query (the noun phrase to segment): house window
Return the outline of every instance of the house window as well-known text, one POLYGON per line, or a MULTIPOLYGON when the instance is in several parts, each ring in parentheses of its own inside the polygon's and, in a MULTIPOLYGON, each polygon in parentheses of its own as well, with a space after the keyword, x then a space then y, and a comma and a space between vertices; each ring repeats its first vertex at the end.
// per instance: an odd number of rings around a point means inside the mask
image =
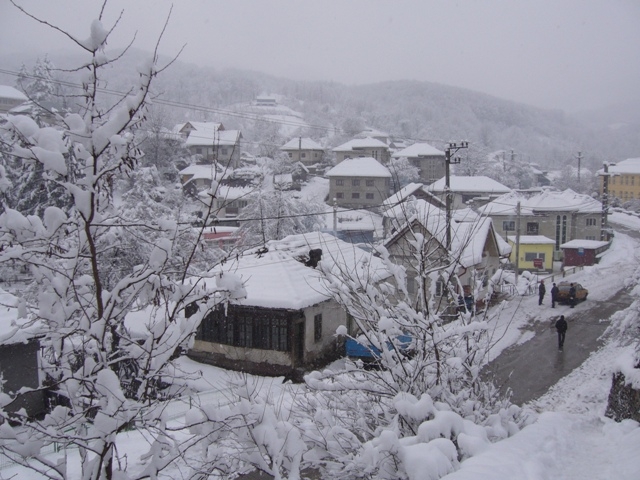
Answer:
POLYGON ((446 295, 447 291, 446 287, 445 286, 445 282, 442 280, 437 280, 436 285, 436 296, 437 296, 441 297, 446 295))
POLYGON ((352 193, 351 198, 354 199, 359 199, 360 197, 360 193, 352 193))
POLYGON ((221 148, 221 154, 223 155, 227 155, 228 153, 228 148, 224 147, 225 148, 221 148))
POLYGON ((306 158, 306 153, 301 153, 301 158, 306 158))
POLYGON ((375 181, 373 180, 366 180, 366 186, 369 187, 374 187, 375 185, 375 181))
POLYGON ((377 150, 373 150, 372 153, 372 157, 375 159, 379 158, 378 157, 378 152, 377 150))
POLYGON ((202 148, 200 147, 196 147, 196 153, 198 154, 202 154, 202 148))
POLYGON ((318 152, 314 152, 314 158, 318 158, 318 152))
POLYGON ((533 252, 526 252, 525 255, 525 261, 530 262, 531 262, 535 259, 542 259, 544 263, 545 257, 545 253, 533 252))
POLYGON ((293 157, 292 152, 288 152, 289 159, 290 158, 292 158, 293 157))
POLYGON ((225 316, 225 310, 221 308, 210 312, 202 321, 196 335, 196 339, 208 342, 217 343, 239 347, 281 351, 290 351, 290 322, 286 315, 280 312, 260 312, 256 310, 249 310, 243 309, 229 312, 225 316))
POLYGON ((366 193, 366 199, 373 200, 374 198, 374 194, 372 193, 366 193))
POLYGON ((596 240, 595 236, 586 236, 586 240, 596 240))
POLYGON ((539 224, 537 223, 532 222, 530 223, 528 222, 526 227, 527 235, 538 235, 539 231, 539 224))
POLYGON ((586 221, 586 226, 596 226, 596 219, 594 218, 587 218, 586 221))
POLYGON ((316 314, 314 317, 314 341, 319 343, 322 339, 322 314, 316 314))
POLYGON ((352 179, 352 186, 359 186, 360 184, 360 180, 358 179, 352 179))
POLYGON ((344 180, 342 179, 336 179, 336 186, 343 186, 344 184, 344 180))
POLYGON ((344 197, 344 193, 342 192, 337 192, 336 194, 336 198, 339 199, 343 199, 344 197))
POLYGON ((506 231, 515 231, 515 221, 503 221, 503 230, 506 231))

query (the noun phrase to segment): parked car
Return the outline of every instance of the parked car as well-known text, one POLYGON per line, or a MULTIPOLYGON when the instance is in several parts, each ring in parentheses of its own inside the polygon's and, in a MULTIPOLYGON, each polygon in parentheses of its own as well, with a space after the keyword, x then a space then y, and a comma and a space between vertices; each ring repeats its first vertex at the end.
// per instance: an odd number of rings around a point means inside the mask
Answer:
MULTIPOLYGON (((570 301, 569 293, 571 286, 571 282, 561 282, 557 284, 559 291, 557 297, 557 303, 569 303, 570 301)), ((578 283, 572 282, 576 290, 576 302, 583 301, 587 299, 588 294, 588 290, 578 283)))

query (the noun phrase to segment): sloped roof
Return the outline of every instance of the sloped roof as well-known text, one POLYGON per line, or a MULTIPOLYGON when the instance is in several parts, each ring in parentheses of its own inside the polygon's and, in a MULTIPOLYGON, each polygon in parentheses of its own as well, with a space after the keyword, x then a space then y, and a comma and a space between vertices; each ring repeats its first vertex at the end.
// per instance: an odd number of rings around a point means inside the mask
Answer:
POLYGON ((353 151, 354 149, 377 148, 383 147, 384 148, 388 148, 387 144, 379 140, 369 137, 364 138, 359 138, 353 139, 343 144, 338 146, 333 149, 334 152, 346 152, 353 151))
MULTIPOLYGON (((452 175, 449 182, 451 191, 457 193, 488 193, 503 194, 511 191, 511 189, 491 178, 484 176, 458 176, 452 175)), ((441 193, 446 190, 446 179, 444 177, 426 187, 430 192, 441 193)))
MULTIPOLYGON (((487 217, 478 217, 468 218, 463 216, 470 211, 465 209, 457 215, 453 212, 451 224, 451 252, 454 256, 459 257, 459 263, 464 267, 469 268, 482 262, 482 254, 486 243, 491 237, 495 242, 501 256, 507 256, 511 251, 511 246, 494 231, 491 219, 487 217)), ((385 246, 394 243, 400 237, 408 233, 410 225, 418 223, 424 227, 429 233, 443 248, 446 244, 447 229, 446 212, 422 200, 415 200, 414 205, 414 210, 403 227, 394 235, 386 241, 385 246)))
POLYGON ((547 188, 543 188, 541 191, 530 194, 519 192, 511 192, 501 196, 479 208, 479 212, 484 215, 500 215, 511 216, 516 215, 516 208, 519 201, 520 203, 520 215, 534 215, 535 213, 554 212, 599 213, 602 211, 602 204, 597 200, 587 195, 577 193, 570 189, 563 191, 559 191, 547 188))
POLYGON ((205 130, 194 130, 190 132, 185 142, 186 147, 193 146, 230 146, 235 145, 242 136, 239 130, 221 130, 207 129, 205 130))
POLYGON ((300 150, 298 149, 307 150, 324 150, 323 147, 313 140, 309 138, 302 138, 300 143, 300 138, 293 138, 280 148, 280 150, 300 150))
POLYGON ((220 178, 221 174, 216 171, 215 165, 204 165, 194 164, 196 165, 191 165, 183 169, 179 172, 179 175, 184 176, 191 176, 192 179, 207 179, 220 178))
MULTIPOLYGON (((616 165, 610 165, 608 168, 609 174, 615 173, 622 174, 640 174, 640 158, 630 158, 616 163, 616 165)), ((597 171, 598 174, 604 174, 604 168, 597 171)))
POLYGON ((383 208, 387 209, 395 207, 403 202, 412 195, 416 195, 416 193, 421 192, 426 196, 429 196, 433 202, 437 203, 444 208, 445 202, 428 191, 422 183, 410 183, 383 201, 383 208))
POLYGON ((390 178, 392 176, 388 169, 375 159, 372 157, 360 157, 356 158, 346 159, 328 171, 324 176, 329 177, 386 177, 390 178))
POLYGON ((412 145, 396 152, 392 155, 394 158, 409 157, 432 156, 445 156, 445 153, 426 143, 416 143, 412 145))
POLYGON ((8 98, 18 100, 26 101, 28 100, 27 96, 15 88, 10 86, 4 85, 0 85, 0 97, 4 98, 8 98))
POLYGON ((363 249, 325 233, 315 232, 289 236, 281 240, 267 242, 266 252, 261 249, 253 249, 243 253, 237 260, 228 262, 215 268, 214 272, 224 271, 233 272, 244 280, 247 298, 233 302, 238 304, 269 308, 300 309, 326 301, 330 298, 325 285, 325 280, 321 270, 306 266, 303 262, 311 249, 322 249, 322 262, 330 262, 350 271, 361 271, 375 281, 385 278, 389 275, 382 261, 363 249))

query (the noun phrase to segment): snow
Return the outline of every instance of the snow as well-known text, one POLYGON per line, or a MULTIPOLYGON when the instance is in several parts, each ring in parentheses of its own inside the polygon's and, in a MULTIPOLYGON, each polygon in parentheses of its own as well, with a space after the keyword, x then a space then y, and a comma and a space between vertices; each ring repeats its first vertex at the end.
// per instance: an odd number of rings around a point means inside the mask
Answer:
POLYGON ((375 159, 372 157, 360 157, 358 158, 350 158, 346 159, 328 171, 325 175, 327 177, 358 177, 362 178, 367 177, 374 177, 391 178, 391 174, 388 169, 375 159))
POLYGON ((445 153, 426 143, 416 143, 397 152, 391 156, 395 158, 408 157, 435 156, 444 156, 445 153))
POLYGON ((373 148, 389 148, 384 142, 373 138, 368 137, 363 139, 353 139, 345 143, 338 146, 333 149, 334 152, 347 152, 360 149, 373 148))
POLYGON ((597 249, 605 246, 610 242, 604 241, 591 240, 575 239, 577 240, 572 240, 561 245, 560 244, 560 248, 567 248, 574 249, 578 248, 591 249, 597 249))
MULTIPOLYGON (((479 193, 477 192, 500 194, 511 192, 511 189, 491 178, 484 176, 461 176, 451 175, 449 184, 451 191, 459 193, 465 192, 472 193, 479 193)), ((426 187, 430 192, 441 193, 446 190, 446 179, 444 177, 426 187)))
POLYGON ((13 87, 6 85, 0 85, 0 98, 6 98, 18 100, 26 101, 29 99, 23 93, 13 87))
POLYGON ((583 213, 602 213, 602 203, 587 195, 579 194, 570 189, 561 192, 553 189, 545 188, 540 192, 532 194, 526 194, 522 192, 513 192, 502 195, 486 205, 480 208, 479 212, 484 215, 516 215, 516 210, 518 202, 520 202, 521 215, 526 216, 531 216, 536 214, 536 212, 552 212, 557 211, 583 213))
MULTIPOLYGON (((629 159, 609 165, 608 170, 609 174, 640 174, 640 158, 629 158, 629 159)), ((597 170, 597 174, 604 174, 604 169, 597 170)))
POLYGON ((323 147, 313 140, 307 137, 300 138, 294 138, 289 141, 282 146, 279 150, 288 151, 296 151, 300 149, 305 150, 315 150, 324 151, 323 147))
POLYGON ((521 244, 555 244, 554 240, 542 235, 521 235, 519 238, 521 244))

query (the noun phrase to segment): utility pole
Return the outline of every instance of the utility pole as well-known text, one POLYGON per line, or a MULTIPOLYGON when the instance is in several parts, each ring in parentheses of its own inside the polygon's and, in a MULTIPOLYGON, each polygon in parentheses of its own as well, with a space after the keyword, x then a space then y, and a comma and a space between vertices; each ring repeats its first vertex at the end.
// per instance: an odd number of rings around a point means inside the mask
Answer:
POLYGON ((450 187, 450 164, 460 164, 460 158, 458 157, 451 158, 458 150, 468 148, 468 141, 463 141, 458 144, 451 141, 445 151, 445 189, 446 211, 446 244, 447 252, 451 253, 451 233, 452 201, 450 187))
POLYGON ((300 135, 299 137, 299 156, 298 161, 301 162, 302 162, 302 156, 301 158, 302 149, 301 144, 302 146, 301 137, 300 135))
POLYGON ((579 150, 577 158, 578 162, 577 173, 577 180, 579 184, 581 181, 581 165, 582 155, 580 151, 579 150))
POLYGON ((608 168, 611 166, 615 166, 615 163, 611 163, 605 162, 603 165, 604 169, 603 178, 602 205, 601 222, 601 233, 600 237, 601 241, 605 241, 606 239, 608 228, 609 188, 609 179, 610 177, 608 168))
POLYGON ((515 254, 515 281, 516 289, 518 282, 519 260, 520 233, 521 213, 521 203, 522 202, 518 201, 516 207, 516 238, 515 245, 516 249, 515 254))

